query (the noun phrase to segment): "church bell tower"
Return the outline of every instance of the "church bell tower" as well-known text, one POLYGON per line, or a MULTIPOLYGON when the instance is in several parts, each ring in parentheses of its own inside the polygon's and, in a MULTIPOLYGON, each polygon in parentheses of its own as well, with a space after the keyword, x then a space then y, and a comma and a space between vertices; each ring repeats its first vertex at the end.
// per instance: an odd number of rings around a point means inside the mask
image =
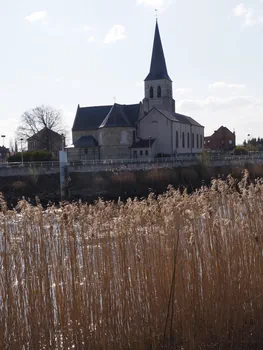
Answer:
POLYGON ((173 98, 173 94, 172 81, 168 74, 159 30, 158 21, 156 21, 155 33, 154 38, 153 48, 151 62, 150 71, 145 80, 145 96, 143 100, 144 111, 148 113, 153 107, 154 107, 172 112, 175 112, 175 101, 173 98))

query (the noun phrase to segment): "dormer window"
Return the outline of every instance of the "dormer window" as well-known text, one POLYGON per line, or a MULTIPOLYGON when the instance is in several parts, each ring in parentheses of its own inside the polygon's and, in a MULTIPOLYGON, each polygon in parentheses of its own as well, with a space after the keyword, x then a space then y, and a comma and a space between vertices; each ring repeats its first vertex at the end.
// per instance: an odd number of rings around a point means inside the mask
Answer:
POLYGON ((150 87, 150 93, 149 91, 150 97, 151 98, 153 98, 153 87, 150 87))
POLYGON ((161 96, 161 88, 162 87, 158 86, 157 91, 157 97, 160 98, 161 96))

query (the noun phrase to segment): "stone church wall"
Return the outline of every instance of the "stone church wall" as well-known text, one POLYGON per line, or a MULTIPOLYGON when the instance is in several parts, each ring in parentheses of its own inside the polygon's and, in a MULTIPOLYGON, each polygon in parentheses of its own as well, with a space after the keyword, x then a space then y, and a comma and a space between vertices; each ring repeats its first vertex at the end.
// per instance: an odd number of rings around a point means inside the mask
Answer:
POLYGON ((101 159, 125 159, 130 158, 131 154, 130 151, 130 147, 133 142, 133 134, 134 128, 105 128, 101 130, 100 129, 99 143, 101 147, 101 159))
MULTIPOLYGON (((91 135, 98 141, 100 148, 100 159, 126 159, 131 157, 130 148, 133 142, 133 131, 135 131, 135 128, 119 128, 113 127, 111 128, 105 128, 97 130, 89 130, 85 131, 73 132, 73 142, 77 140, 82 136, 91 135)), ((82 155, 81 159, 84 160, 85 156, 86 155, 82 155)), ((77 155, 77 152, 74 153, 74 159, 77 155)))

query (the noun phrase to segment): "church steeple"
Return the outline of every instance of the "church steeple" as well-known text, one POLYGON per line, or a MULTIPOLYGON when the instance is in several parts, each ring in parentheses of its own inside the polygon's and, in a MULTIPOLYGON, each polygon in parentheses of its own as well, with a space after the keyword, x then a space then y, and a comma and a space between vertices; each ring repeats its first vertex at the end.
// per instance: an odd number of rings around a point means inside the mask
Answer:
POLYGON ((158 22, 156 19, 156 24, 155 31, 153 47, 152 54, 150 71, 145 80, 145 81, 156 80, 166 79, 172 81, 169 76, 167 70, 165 58, 162 45, 159 29, 158 22))
POLYGON ((176 111, 175 110, 175 102, 173 98, 173 92, 172 81, 168 74, 159 30, 158 22, 156 21, 155 33, 154 38, 150 71, 146 78, 144 82, 145 88, 145 96, 143 100, 144 110, 147 113, 154 107, 172 112, 176 111))

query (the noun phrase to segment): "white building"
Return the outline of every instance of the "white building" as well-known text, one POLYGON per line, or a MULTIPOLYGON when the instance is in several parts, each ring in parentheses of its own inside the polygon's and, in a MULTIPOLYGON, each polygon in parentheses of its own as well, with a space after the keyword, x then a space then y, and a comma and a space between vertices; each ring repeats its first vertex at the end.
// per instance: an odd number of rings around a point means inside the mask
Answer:
POLYGON ((173 90, 172 81, 168 73, 157 21, 156 23, 150 71, 145 80, 144 98, 142 102, 132 105, 115 104, 110 106, 78 107, 72 130, 74 148, 69 149, 69 158, 78 160, 95 159, 116 159, 139 158, 165 156, 172 156, 182 154, 199 154, 203 151, 204 137, 204 127, 190 117, 175 112, 175 101, 173 97, 173 90))

